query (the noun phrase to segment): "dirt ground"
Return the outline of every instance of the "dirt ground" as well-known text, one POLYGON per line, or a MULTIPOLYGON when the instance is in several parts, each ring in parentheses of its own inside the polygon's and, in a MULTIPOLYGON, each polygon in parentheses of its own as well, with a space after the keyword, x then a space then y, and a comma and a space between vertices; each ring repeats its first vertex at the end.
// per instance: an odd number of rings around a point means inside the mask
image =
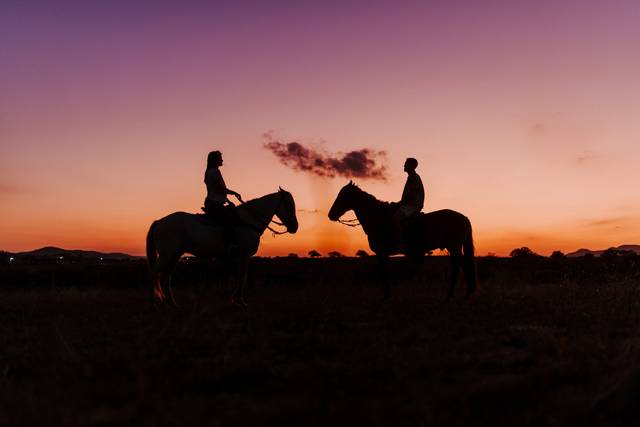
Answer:
POLYGON ((323 275, 305 276, 304 264, 288 275, 256 268, 246 295, 249 305, 245 310, 229 305, 229 285, 222 282, 207 283, 200 276, 178 271, 174 289, 180 308, 151 308, 145 284, 129 287, 87 284, 70 286, 56 285, 0 288, 0 425, 7 425, 155 425, 308 425, 496 426, 639 425, 634 406, 640 397, 640 379, 636 380, 640 357, 640 300, 635 282, 595 283, 508 283, 493 276, 484 279, 477 297, 446 302, 442 276, 430 282, 403 277, 394 287, 392 301, 384 301, 374 274, 322 267, 323 275))

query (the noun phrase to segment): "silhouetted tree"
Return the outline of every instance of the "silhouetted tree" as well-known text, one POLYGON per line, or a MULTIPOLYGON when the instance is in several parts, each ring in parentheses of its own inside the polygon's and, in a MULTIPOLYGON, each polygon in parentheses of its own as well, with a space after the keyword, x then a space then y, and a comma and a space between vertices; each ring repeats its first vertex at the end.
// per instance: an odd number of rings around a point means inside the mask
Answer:
POLYGON ((566 256, 562 251, 556 250, 551 254, 550 258, 556 260, 561 260, 566 258, 566 256))
POLYGON ((329 257, 333 258, 337 258, 344 257, 344 255, 337 251, 332 251, 328 253, 329 257))
POLYGON ((321 255, 318 251, 314 250, 312 250, 308 252, 309 257, 314 258, 321 257, 321 255))
POLYGON ((511 251, 510 256, 511 257, 515 258, 520 257, 528 257, 537 256, 537 254, 527 247, 520 247, 522 248, 517 248, 511 251))
POLYGON ((356 254, 357 257, 368 257, 369 255, 365 250, 361 249, 357 251, 356 254))
POLYGON ((602 258, 605 259, 615 258, 623 254, 623 252, 613 247, 606 249, 601 255, 602 258))
POLYGON ((289 253, 287 256, 287 257, 292 258, 298 258, 298 254, 294 253, 289 253))

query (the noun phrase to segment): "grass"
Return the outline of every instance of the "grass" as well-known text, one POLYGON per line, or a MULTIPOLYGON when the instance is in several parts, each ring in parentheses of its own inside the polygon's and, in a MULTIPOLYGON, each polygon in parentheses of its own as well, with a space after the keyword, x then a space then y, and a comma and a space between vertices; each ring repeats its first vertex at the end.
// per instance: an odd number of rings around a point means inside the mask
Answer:
POLYGON ((384 302, 367 260, 314 260, 290 260, 285 274, 273 266, 281 261, 258 260, 252 267, 252 279, 247 291, 248 309, 237 309, 228 304, 230 289, 223 281, 207 282, 184 266, 176 274, 175 294, 181 309, 151 309, 145 288, 78 283, 73 286, 7 287, 0 291, 0 425, 328 425, 359 425, 464 426, 615 425, 621 410, 597 403, 637 368, 640 351, 640 306, 635 281, 585 284, 514 282, 496 273, 482 283, 481 294, 470 300, 461 298, 445 304, 442 260, 418 275, 421 281, 402 275, 390 302, 384 302))

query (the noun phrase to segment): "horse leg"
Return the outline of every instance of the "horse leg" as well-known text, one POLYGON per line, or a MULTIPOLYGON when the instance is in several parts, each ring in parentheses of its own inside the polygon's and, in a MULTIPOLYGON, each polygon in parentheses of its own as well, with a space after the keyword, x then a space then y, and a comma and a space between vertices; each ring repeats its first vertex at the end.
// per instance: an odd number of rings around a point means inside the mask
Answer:
POLYGON ((174 297, 172 290, 171 281, 172 273, 180 257, 173 257, 168 260, 164 266, 164 271, 161 276, 161 283, 164 288, 167 292, 167 301, 171 306, 178 307, 174 297))
POLYGON ((162 287, 161 283, 162 267, 161 269, 163 257, 161 255, 158 259, 153 267, 151 272, 152 288, 152 294, 151 298, 154 305, 158 303, 163 303, 165 300, 165 296, 162 287))
POLYGON ((248 267, 249 257, 243 256, 236 260, 235 264, 236 272, 235 270, 236 285, 236 289, 233 294, 231 304, 242 307, 248 306, 244 300, 242 292, 243 292, 243 288, 246 284, 248 272, 248 267))
POLYGON ((159 287, 161 291, 159 280, 159 276, 156 270, 157 270, 156 264, 150 267, 149 273, 150 287, 150 300, 151 304, 156 304, 156 292, 159 287))
POLYGON ((415 277, 418 273, 419 269, 421 265, 424 260, 424 255, 420 254, 413 253, 406 256, 405 258, 407 265, 407 269, 411 277, 415 277))
POLYGON ((163 290, 163 286, 168 286, 168 291, 171 299, 170 303, 175 304, 170 286, 171 274, 177 260, 176 256, 165 255, 161 254, 158 259, 153 269, 154 284, 153 297, 153 304, 166 302, 166 296, 163 290))
POLYGON ((389 259, 388 255, 384 254, 378 254, 377 257, 379 265, 380 271, 380 276, 383 284, 384 294, 384 299, 387 300, 391 298, 390 290, 389 271, 389 259))
POLYGON ((471 257, 467 257, 466 253, 462 261, 462 266, 465 278, 467 285, 466 296, 468 297, 474 294, 476 290, 478 281, 477 276, 475 264, 475 260, 471 257))
POLYGON ((450 250, 451 268, 451 272, 450 283, 447 296, 447 300, 449 300, 454 296, 455 288, 459 278, 459 268, 460 268, 459 264, 461 255, 460 250, 450 250))
POLYGON ((469 225, 469 230, 464 240, 463 244, 464 256, 462 262, 464 274, 467 284, 467 291, 466 293, 467 297, 471 296, 475 292, 478 285, 478 281, 476 269, 475 256, 475 250, 474 248, 471 228, 469 225))

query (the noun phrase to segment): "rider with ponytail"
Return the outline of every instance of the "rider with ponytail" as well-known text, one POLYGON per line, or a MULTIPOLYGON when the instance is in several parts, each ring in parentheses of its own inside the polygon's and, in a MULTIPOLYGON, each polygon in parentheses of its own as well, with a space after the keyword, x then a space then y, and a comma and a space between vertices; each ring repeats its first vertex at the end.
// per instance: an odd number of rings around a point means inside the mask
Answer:
POLYGON ((222 224, 225 229, 225 236, 228 243, 231 243, 234 239, 232 227, 233 223, 237 221, 237 215, 234 204, 228 200, 227 195, 234 195, 238 200, 242 201, 241 195, 233 190, 228 189, 220 171, 219 167, 223 165, 222 155, 220 151, 211 151, 208 155, 207 162, 207 166, 204 177, 204 182, 207 188, 207 197, 206 197, 203 210, 215 221, 222 224))

